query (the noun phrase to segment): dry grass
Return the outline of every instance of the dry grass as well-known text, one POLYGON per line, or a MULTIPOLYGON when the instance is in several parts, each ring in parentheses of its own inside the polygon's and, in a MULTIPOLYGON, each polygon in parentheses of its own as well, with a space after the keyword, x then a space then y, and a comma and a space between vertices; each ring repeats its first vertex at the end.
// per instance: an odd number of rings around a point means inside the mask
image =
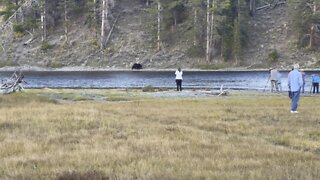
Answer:
POLYGON ((290 103, 288 97, 279 95, 266 96, 250 93, 231 94, 227 97, 189 98, 178 98, 172 99, 143 97, 140 93, 131 91, 95 90, 30 90, 24 93, 0 96, 0 179, 185 179, 320 179, 320 114, 318 97, 303 97, 300 102, 300 114, 289 114, 290 103), (87 98, 75 98, 80 94, 87 98), (51 97, 64 97, 57 100, 51 97))

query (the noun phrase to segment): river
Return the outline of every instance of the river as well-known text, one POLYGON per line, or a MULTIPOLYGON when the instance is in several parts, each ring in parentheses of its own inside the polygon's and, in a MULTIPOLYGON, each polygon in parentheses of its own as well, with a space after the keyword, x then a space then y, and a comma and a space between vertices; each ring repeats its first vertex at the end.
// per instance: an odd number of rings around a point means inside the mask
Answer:
MULTIPOLYGON (((24 84, 24 88, 142 88, 149 85, 154 87, 165 88, 175 88, 175 78, 174 71, 26 71, 22 73, 26 76, 24 80, 29 84, 24 84)), ((270 90, 269 71, 184 71, 183 78, 183 88, 188 89, 219 89, 222 85, 224 89, 247 90, 270 90)), ((306 90, 309 91, 311 84, 311 75, 319 73, 319 71, 306 71, 306 90)), ((282 89, 287 91, 287 79, 288 71, 280 71, 282 78, 282 89)), ((9 71, 2 71, 0 74, 0 79, 4 80, 10 77, 13 72, 9 71)))

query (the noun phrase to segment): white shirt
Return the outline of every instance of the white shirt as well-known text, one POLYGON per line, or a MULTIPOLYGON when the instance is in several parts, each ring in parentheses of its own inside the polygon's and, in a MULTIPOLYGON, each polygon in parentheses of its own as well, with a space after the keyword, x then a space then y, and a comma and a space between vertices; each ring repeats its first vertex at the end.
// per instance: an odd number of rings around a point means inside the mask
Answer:
POLYGON ((278 80, 277 77, 278 73, 279 73, 276 69, 272 69, 270 72, 270 80, 276 80, 274 81, 278 80))
POLYGON ((183 72, 182 71, 178 71, 178 69, 175 73, 176 77, 175 79, 180 79, 178 80, 182 79, 180 80, 184 79, 182 78, 183 72))

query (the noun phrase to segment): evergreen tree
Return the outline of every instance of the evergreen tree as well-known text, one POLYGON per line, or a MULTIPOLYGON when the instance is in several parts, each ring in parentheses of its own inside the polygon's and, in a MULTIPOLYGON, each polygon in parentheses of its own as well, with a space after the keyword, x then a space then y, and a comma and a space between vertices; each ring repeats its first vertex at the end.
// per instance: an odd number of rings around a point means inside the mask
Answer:
POLYGON ((320 31, 320 0, 290 0, 288 1, 289 7, 289 15, 291 18, 290 24, 292 25, 293 33, 296 35, 299 47, 308 47, 311 49, 315 49, 319 47, 320 43, 320 37, 319 39, 320 31))
POLYGON ((3 16, 4 20, 6 20, 15 12, 18 7, 18 1, 13 2, 12 0, 1 0, 0 3, 3 7, 4 5, 4 9, 0 11, 0 16, 3 16))

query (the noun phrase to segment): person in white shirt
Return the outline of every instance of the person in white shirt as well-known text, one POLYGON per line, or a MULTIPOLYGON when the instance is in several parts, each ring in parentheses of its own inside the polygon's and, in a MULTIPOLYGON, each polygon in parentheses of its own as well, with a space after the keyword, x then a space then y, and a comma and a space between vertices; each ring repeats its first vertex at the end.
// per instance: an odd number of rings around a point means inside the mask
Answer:
POLYGON ((182 91, 182 82, 183 78, 182 77, 183 73, 181 69, 182 68, 177 68, 179 69, 175 72, 176 78, 175 77, 177 87, 177 91, 182 91))

